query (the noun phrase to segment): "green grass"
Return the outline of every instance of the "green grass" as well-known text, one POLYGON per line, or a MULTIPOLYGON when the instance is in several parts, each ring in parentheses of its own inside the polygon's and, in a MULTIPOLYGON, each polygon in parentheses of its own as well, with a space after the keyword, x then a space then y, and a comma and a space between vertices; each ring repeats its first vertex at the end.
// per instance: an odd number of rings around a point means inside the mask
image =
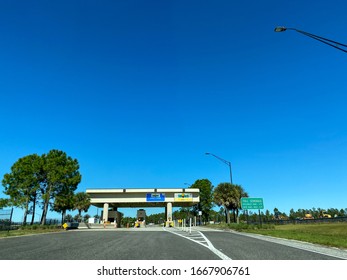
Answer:
POLYGON ((254 233, 271 236, 282 238, 291 239, 313 243, 332 247, 336 247, 340 248, 347 249, 347 223, 323 223, 321 224, 292 224, 284 225, 268 226, 265 228, 258 228, 255 226, 250 227, 244 224, 240 226, 233 224, 229 225, 229 227, 221 225, 220 227, 229 228, 239 231, 254 233))
POLYGON ((59 232, 64 230, 59 226, 49 225, 41 226, 43 225, 33 225, 31 226, 21 226, 19 229, 6 231, 0 231, 0 238, 8 237, 21 236, 25 235, 36 234, 52 232, 59 232))

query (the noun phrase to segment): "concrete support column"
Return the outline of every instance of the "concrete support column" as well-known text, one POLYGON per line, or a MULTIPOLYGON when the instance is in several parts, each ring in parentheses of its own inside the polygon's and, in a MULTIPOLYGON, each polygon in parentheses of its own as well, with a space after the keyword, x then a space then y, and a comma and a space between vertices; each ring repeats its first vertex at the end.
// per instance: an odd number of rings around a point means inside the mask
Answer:
POLYGON ((117 210, 116 217, 117 227, 119 227, 120 229, 121 225, 121 212, 118 212, 117 210))
POLYGON ((166 211, 166 215, 167 221, 172 222, 172 203, 170 202, 168 203, 167 204, 166 211))
POLYGON ((108 215, 109 205, 108 203, 104 203, 103 212, 103 216, 102 220, 107 222, 108 220, 108 215))

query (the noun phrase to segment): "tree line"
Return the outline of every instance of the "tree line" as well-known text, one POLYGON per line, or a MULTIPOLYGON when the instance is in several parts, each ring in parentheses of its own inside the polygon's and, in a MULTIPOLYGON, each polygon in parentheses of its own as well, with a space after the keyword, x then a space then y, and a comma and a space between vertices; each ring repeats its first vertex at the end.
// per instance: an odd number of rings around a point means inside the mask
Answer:
MULTIPOLYGON (((179 219, 190 217, 199 216, 199 212, 201 211, 201 218, 203 222, 215 221, 220 222, 224 221, 229 224, 232 219, 234 223, 241 221, 259 221, 259 211, 243 211, 241 205, 241 198, 250 196, 248 194, 241 185, 226 183, 221 183, 214 187, 208 179, 200 179, 190 186, 190 188, 198 188, 200 191, 200 202, 192 207, 183 207, 179 209, 179 211, 174 212, 173 217, 179 219), (211 209, 216 206, 220 207, 219 212, 211 209)), ((327 217, 347 217, 347 208, 343 209, 330 208, 328 209, 316 208, 314 207, 310 209, 299 209, 297 210, 291 209, 289 213, 281 212, 278 208, 274 208, 272 213, 268 210, 264 211, 260 211, 261 218, 264 222, 280 220, 291 220, 304 219, 308 213, 315 219, 327 217)))
POLYGON ((208 179, 199 179, 194 182, 189 188, 198 188, 200 191, 200 202, 192 207, 181 208, 177 213, 174 213, 174 217, 180 219, 181 217, 194 216, 201 216, 202 222, 208 222, 211 218, 219 220, 225 217, 225 222, 229 224, 232 217, 234 222, 237 222, 238 220, 241 208, 241 197, 248 197, 248 194, 241 185, 228 183, 222 183, 218 184, 215 188, 212 184, 208 179), (212 210, 215 205, 221 207, 219 212, 212 210))
MULTIPOLYGON (((78 185, 81 182, 82 176, 79 171, 79 164, 77 160, 72 158, 62 151, 53 149, 46 154, 39 155, 33 154, 22 157, 13 164, 9 173, 5 174, 2 181, 3 191, 9 198, 4 199, 0 199, 0 208, 9 206, 18 207, 24 209, 23 224, 27 224, 27 217, 30 213, 32 216, 30 224, 33 224, 38 205, 42 210, 40 222, 43 226, 46 222, 48 211, 50 209, 62 214, 62 222, 66 220, 66 212, 69 210, 78 210, 80 218, 82 211, 87 211, 90 205, 90 198, 85 192, 75 193, 78 185)), ((181 209, 175 213, 175 216, 180 217, 183 212, 188 212, 197 217, 200 212, 203 220, 208 221, 211 215, 216 216, 212 209, 216 205, 223 207, 227 223, 231 222, 230 212, 231 210, 235 222, 239 214, 241 197, 248 197, 242 186, 228 183, 221 183, 215 189, 207 178, 196 181, 190 188, 198 188, 200 191, 200 202, 191 208, 181 209)), ((148 219, 155 221, 159 219, 159 217, 153 216, 148 219)))
POLYGON ((78 210, 80 217, 82 211, 87 211, 90 205, 90 197, 84 192, 75 193, 78 185, 81 181, 82 177, 79 171, 79 164, 77 160, 72 158, 62 151, 54 149, 43 155, 32 154, 18 159, 12 166, 10 172, 5 174, 2 181, 3 191, 9 198, 0 200, 0 207, 18 207, 24 209, 23 225, 27 223, 27 217, 30 213, 32 217, 30 224, 33 224, 36 210, 38 205, 42 210, 40 222, 43 226, 46 222, 48 211, 50 209, 62 214, 62 221, 65 221, 66 210, 78 210))
POLYGON ((323 209, 319 207, 318 208, 312 207, 314 208, 307 209, 303 209, 301 208, 296 210, 292 209, 290 209, 289 214, 279 211, 279 209, 278 208, 274 208, 273 214, 271 213, 267 210, 264 214, 265 218, 269 219, 280 220, 292 220, 301 219, 305 218, 307 214, 310 214, 312 218, 318 219, 328 217, 343 217, 347 216, 347 208, 343 209, 332 208, 324 209, 323 209))
MULTIPOLYGON (((44 225, 46 222, 48 211, 50 209, 62 214, 62 221, 66 220, 66 211, 77 210, 80 218, 83 211, 88 211, 90 204, 90 200, 89 195, 83 192, 75 193, 78 185, 81 182, 82 176, 79 171, 79 164, 77 160, 72 158, 62 151, 58 150, 52 150, 45 154, 40 155, 34 154, 23 157, 18 160, 13 164, 9 173, 5 174, 2 181, 3 191, 9 198, 4 199, 0 199, 0 208, 11 206, 18 207, 24 209, 23 225, 27 223, 27 217, 30 213, 32 216, 30 224, 33 224, 37 206, 42 209, 40 223, 44 225)), ((247 218, 245 213, 241 213, 241 197, 248 197, 248 194, 241 185, 226 183, 220 183, 215 188, 208 179, 198 179, 188 188, 198 188, 200 191, 200 202, 192 207, 183 207, 173 213, 173 217, 176 219, 186 218, 190 216, 201 216, 202 222, 207 222, 211 220, 220 221, 224 219, 227 224, 231 223, 231 219, 235 222, 248 219, 257 218, 257 213, 248 212, 247 218), (220 210, 215 212, 212 208, 219 205, 220 210)), ((305 217, 305 214, 310 214, 315 218, 321 217, 323 210, 319 208, 290 210, 289 216, 275 208, 273 213, 267 210, 261 213, 265 220, 288 219, 299 219, 305 217)), ((347 209, 335 209, 331 208, 326 211, 331 217, 340 216, 347 216, 347 209)), ((165 219, 164 213, 150 215, 147 222, 156 222, 165 219)), ((129 217, 128 222, 132 221, 129 217)))

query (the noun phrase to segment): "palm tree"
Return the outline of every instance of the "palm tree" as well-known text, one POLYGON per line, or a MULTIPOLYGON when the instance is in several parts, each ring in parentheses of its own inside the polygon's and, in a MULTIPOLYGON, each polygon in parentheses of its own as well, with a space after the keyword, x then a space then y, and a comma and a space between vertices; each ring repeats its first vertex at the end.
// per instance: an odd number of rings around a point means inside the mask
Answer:
POLYGON ((87 193, 81 192, 75 194, 74 210, 78 210, 79 216, 80 217, 81 217, 82 211, 87 212, 90 206, 90 197, 87 193))
POLYGON ((214 202, 219 206, 223 206, 226 214, 226 221, 229 225, 230 221, 230 212, 228 211, 233 210, 234 221, 236 223, 239 212, 241 208, 241 198, 244 197, 248 197, 248 196, 247 192, 245 192, 242 186, 228 183, 220 183, 216 188, 214 191, 214 202))
POLYGON ((73 219, 72 215, 68 214, 67 214, 64 219, 64 222, 72 222, 73 220, 73 219))
POLYGON ((226 215, 226 221, 229 225, 230 221, 230 212, 229 212, 232 208, 233 203, 232 190, 232 185, 229 183, 220 183, 214 190, 213 197, 216 204, 223 207, 226 215))
POLYGON ((233 205, 232 209, 233 209, 234 218, 234 222, 238 221, 239 211, 239 210, 243 209, 241 207, 241 198, 244 197, 248 197, 248 193, 244 191, 243 187, 240 185, 233 184, 232 187, 232 191, 233 205))

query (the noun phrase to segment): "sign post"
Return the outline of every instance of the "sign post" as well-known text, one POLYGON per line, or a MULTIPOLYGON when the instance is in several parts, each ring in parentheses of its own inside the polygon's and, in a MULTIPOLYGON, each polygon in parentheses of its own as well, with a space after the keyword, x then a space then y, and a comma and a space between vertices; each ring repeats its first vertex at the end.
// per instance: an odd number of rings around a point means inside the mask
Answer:
POLYGON ((199 226, 203 225, 202 224, 202 211, 198 211, 199 219, 199 226))
POLYGON ((264 207, 263 198, 248 198, 245 197, 241 198, 241 207, 243 210, 247 210, 247 218, 248 216, 248 210, 258 209, 260 226, 261 225, 262 225, 261 215, 260 213, 260 209, 264 209, 264 207))

